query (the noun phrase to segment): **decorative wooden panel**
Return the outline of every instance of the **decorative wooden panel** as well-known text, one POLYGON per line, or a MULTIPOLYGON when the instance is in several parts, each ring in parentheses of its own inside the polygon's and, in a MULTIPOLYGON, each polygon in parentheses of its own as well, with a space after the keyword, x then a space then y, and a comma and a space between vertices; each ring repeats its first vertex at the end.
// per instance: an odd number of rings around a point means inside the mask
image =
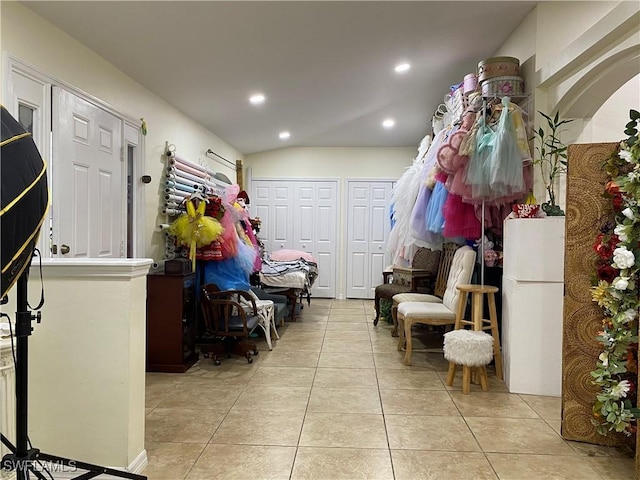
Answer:
POLYGON ((597 333, 602 327, 603 314, 601 308, 591 300, 591 277, 595 269, 596 255, 591 248, 604 218, 608 200, 602 197, 607 176, 602 169, 603 162, 615 151, 617 144, 613 143, 569 145, 568 162, 566 215, 564 320, 563 327, 562 410, 562 434, 565 439, 604 445, 620 445, 629 441, 625 436, 611 434, 606 437, 598 434, 591 422, 593 406, 598 389, 592 382, 590 372, 594 369, 602 347, 595 339, 597 333))

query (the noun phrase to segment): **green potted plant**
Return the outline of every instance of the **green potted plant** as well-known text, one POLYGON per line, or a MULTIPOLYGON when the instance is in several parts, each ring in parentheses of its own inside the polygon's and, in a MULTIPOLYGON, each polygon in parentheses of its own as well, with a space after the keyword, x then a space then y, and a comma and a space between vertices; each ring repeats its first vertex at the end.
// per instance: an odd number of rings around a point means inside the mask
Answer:
POLYGON ((548 130, 542 127, 534 132, 535 148, 537 154, 533 164, 539 166, 541 175, 548 197, 548 201, 542 204, 543 211, 549 216, 565 216, 564 211, 556 204, 556 191, 557 181, 561 175, 566 174, 567 156, 567 146, 560 141, 561 127, 565 124, 570 123, 574 119, 566 119, 560 120, 558 111, 553 118, 541 112, 537 112, 547 120, 548 130))

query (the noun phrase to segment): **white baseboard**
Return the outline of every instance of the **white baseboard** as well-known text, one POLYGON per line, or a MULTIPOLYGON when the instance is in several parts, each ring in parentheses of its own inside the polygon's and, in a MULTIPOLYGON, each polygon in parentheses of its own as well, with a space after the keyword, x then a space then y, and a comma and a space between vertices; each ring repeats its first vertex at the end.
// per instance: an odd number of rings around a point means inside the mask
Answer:
POLYGON ((139 474, 147 467, 148 463, 148 459, 146 449, 143 449, 140 453, 130 464, 127 468, 127 472, 128 471, 132 473, 139 474))

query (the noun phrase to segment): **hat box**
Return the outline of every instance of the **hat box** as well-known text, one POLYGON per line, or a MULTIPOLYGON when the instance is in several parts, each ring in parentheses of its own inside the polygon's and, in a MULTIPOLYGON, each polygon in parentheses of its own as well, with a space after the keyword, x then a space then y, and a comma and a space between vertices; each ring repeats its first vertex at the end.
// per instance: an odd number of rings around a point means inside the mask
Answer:
POLYGON ((478 78, 480 82, 490 78, 504 76, 517 76, 520 74, 519 67, 519 59, 512 57, 492 57, 479 62, 478 67, 478 78))
POLYGON ((476 90, 478 86, 478 79, 477 74, 471 73, 464 76, 463 87, 463 91, 465 95, 467 95, 472 92, 476 90))
POLYGON ((494 77, 481 82, 482 96, 505 96, 520 95, 524 93, 524 82, 522 78, 518 76, 503 76, 499 77, 494 77))

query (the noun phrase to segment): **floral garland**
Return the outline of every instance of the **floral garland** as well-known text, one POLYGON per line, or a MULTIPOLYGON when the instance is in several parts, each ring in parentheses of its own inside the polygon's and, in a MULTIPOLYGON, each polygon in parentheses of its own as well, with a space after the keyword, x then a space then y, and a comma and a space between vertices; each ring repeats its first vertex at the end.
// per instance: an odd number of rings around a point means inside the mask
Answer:
POLYGON ((594 249, 598 257, 592 293, 593 301, 603 308, 603 329, 598 333, 597 340, 604 346, 595 370, 591 372, 595 384, 600 387, 593 409, 593 422, 600 434, 605 435, 610 431, 621 432, 631 436, 637 429, 636 420, 640 415, 640 410, 635 408, 637 395, 638 314, 640 307, 640 145, 638 138, 639 111, 630 110, 630 120, 624 132, 629 138, 621 142, 618 151, 607 160, 604 168, 610 180, 606 184, 604 196, 611 199, 612 212, 607 217, 615 220, 605 222, 596 238, 594 249))

